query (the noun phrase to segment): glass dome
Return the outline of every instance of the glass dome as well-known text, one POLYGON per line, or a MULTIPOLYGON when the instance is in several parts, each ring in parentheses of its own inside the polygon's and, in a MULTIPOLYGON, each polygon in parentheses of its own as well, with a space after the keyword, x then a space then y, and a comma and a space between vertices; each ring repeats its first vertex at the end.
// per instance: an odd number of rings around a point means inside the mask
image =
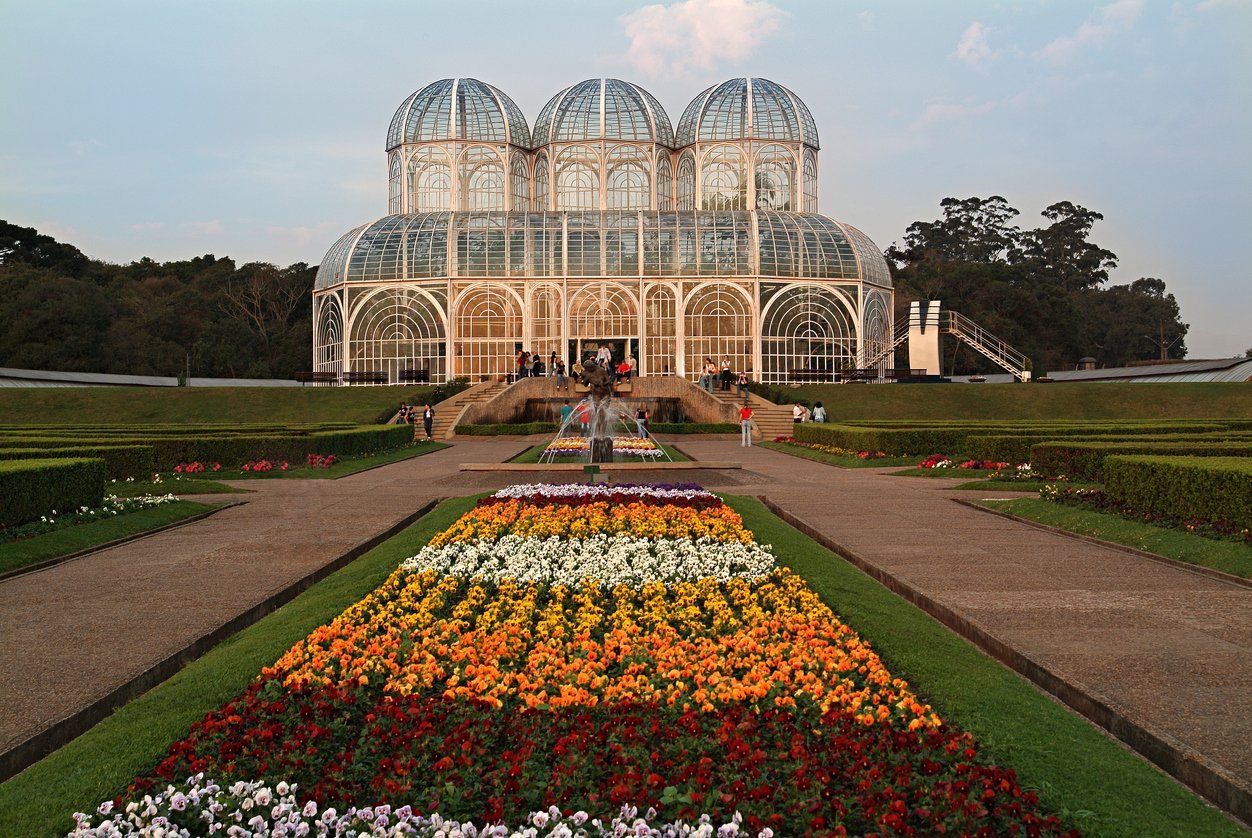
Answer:
POLYGON ((391 150, 403 144, 455 140, 474 142, 507 143, 524 148, 530 148, 531 138, 526 119, 514 101, 495 87, 473 78, 441 79, 422 88, 408 97, 394 115, 387 134, 386 149, 391 150))
POLYGON ((573 142, 602 139, 632 142, 653 142, 669 147, 674 146, 674 136, 669 118, 655 97, 637 85, 617 79, 599 78, 585 80, 563 90, 552 98, 542 109, 535 124, 534 147, 550 143, 573 142))
POLYGON ((767 79, 757 78, 735 78, 710 87, 694 99, 685 110, 680 121, 676 137, 677 146, 682 147, 701 142, 753 139, 805 144, 816 149, 820 147, 815 123, 808 108, 801 99, 785 87, 767 79))

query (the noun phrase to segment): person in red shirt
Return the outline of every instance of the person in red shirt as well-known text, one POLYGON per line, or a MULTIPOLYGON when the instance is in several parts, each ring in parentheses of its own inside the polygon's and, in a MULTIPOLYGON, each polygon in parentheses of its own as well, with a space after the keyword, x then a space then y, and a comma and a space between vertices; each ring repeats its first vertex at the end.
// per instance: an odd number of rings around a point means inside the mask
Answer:
POLYGON ((746 401, 739 411, 742 435, 741 447, 752 447, 752 424, 753 410, 746 401))

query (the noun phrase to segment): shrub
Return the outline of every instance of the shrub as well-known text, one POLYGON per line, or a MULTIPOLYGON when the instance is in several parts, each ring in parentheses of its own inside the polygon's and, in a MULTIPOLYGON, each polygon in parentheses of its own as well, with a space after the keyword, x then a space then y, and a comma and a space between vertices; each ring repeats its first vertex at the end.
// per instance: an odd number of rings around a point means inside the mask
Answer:
POLYGON ((1104 460, 1105 494, 1141 512, 1215 522, 1229 522, 1238 527, 1252 528, 1252 457, 1182 457, 1131 455, 1113 455, 1104 460))
POLYGON ((66 458, 62 459, 29 459, 0 461, 0 524, 6 527, 20 525, 56 510, 60 512, 75 510, 84 506, 99 506, 103 498, 106 469, 104 460, 96 458, 66 458))
POLYGON ((1077 441, 1052 440, 1034 445, 1030 452, 1030 461, 1035 471, 1047 476, 1066 476, 1074 480, 1088 480, 1094 482, 1104 482, 1104 461, 1110 455, 1171 455, 1204 457, 1227 456, 1252 457, 1252 440, 1214 440, 1210 438, 1181 439, 1164 438, 1159 440, 1077 441))
POLYGON ((0 460, 19 460, 61 458, 98 458, 104 460, 106 467, 106 475, 108 479, 149 478, 154 471, 153 448, 148 445, 103 445, 95 446, 36 447, 28 448, 0 448, 0 460))
POLYGON ((666 423, 654 422, 650 424, 650 433, 657 434, 736 434, 740 432, 739 425, 732 423, 710 423, 688 422, 666 423))
POLYGON ((537 421, 526 423, 472 424, 458 424, 455 429, 456 434, 471 436, 492 436, 525 435, 544 433, 555 433, 558 429, 557 423, 548 421, 537 421))

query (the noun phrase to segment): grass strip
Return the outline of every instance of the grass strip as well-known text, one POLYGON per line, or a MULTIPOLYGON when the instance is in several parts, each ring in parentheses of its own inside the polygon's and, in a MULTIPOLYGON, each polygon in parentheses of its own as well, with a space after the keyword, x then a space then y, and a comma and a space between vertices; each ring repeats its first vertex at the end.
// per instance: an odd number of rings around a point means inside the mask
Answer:
POLYGON ((113 494, 124 498, 163 494, 185 495, 247 493, 249 490, 224 484, 213 480, 174 476, 163 478, 158 484, 150 481, 126 482, 116 482, 105 485, 106 494, 113 494))
POLYGON ((1116 515, 1033 498, 979 501, 980 505, 1071 532, 1093 537, 1158 554, 1173 559, 1218 570, 1245 578, 1252 578, 1252 547, 1238 542, 1208 538, 1180 530, 1133 521, 1116 515))
POLYGON ((284 472, 277 468, 267 472, 253 472, 231 471, 228 475, 225 471, 217 473, 220 479, 240 480, 245 479, 333 479, 346 476, 377 467, 419 457, 449 447, 446 443, 431 441, 376 454, 358 457, 337 458, 337 462, 328 468, 312 468, 302 464, 291 468, 284 472))
POLYGON ((738 511, 759 542, 772 544, 779 561, 802 574, 823 600, 874 646, 893 672, 904 678, 946 719, 973 733, 990 759, 1017 770, 1022 785, 1035 789, 1044 805, 1092 836, 1208 836, 1245 834, 1233 821, 1141 758, 1053 699, 833 553, 779 519, 753 498, 727 496, 726 501, 738 511))
POLYGON ((112 517, 72 525, 33 537, 0 543, 0 573, 10 572, 36 563, 78 552, 122 538, 139 534, 212 510, 216 506, 188 501, 179 501, 172 503, 134 511, 112 517))
MULTIPOLYGON (((546 448, 547 442, 533 446, 507 462, 514 463, 539 463, 541 457, 546 448)), ((690 461, 690 458, 680 451, 669 445, 657 443, 662 449, 668 453, 672 461, 678 462, 683 461, 690 461)), ((557 457, 554 463, 575 463, 581 461, 572 457, 557 457)), ((628 457, 621 460, 623 462, 642 462, 643 458, 628 457)), ((665 462, 665 458, 658 458, 657 462, 665 462)))
MULTIPOLYGON (((1001 480, 993 478, 988 478, 964 483, 953 488, 960 490, 986 490, 1020 492, 1037 492, 1047 485, 1058 485, 1055 481, 1037 480, 1001 480)), ((1067 482, 1059 485, 1075 488, 1097 488, 1100 484, 1075 482, 1067 482)))
POLYGON ((126 705, 78 738, 0 786, 0 835, 64 835, 72 825, 73 811, 92 811, 101 802, 121 792, 136 775, 151 768, 186 730, 207 712, 236 696, 260 671, 314 629, 330 620, 378 586, 402 559, 416 553, 429 538, 474 505, 475 497, 445 501, 416 523, 312 587, 281 608, 227 640, 154 689, 126 705))
POLYGON ((889 457, 874 459, 862 459, 854 455, 840 455, 788 443, 765 441, 754 444, 798 457, 844 468, 890 467, 916 464, 917 457, 889 457))

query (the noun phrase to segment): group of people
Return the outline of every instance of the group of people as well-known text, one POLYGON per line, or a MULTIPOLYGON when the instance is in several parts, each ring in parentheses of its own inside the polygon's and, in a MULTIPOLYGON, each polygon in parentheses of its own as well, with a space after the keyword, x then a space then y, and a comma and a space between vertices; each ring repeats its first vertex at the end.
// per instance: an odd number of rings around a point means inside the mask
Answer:
MULTIPOLYGON (((569 375, 565 360, 555 351, 551 352, 546 363, 539 355, 519 348, 515 355, 516 374, 515 379, 550 376, 555 378, 555 385, 558 390, 569 390, 569 375)), ((591 360, 610 371, 615 383, 630 380, 637 370, 637 359, 628 351, 620 362, 614 363, 612 348, 607 344, 600 344, 594 355, 588 354, 586 360, 591 360)))
POLYGON ((732 362, 728 356, 724 355, 719 363, 705 356, 698 382, 700 387, 711 394, 715 387, 723 392, 729 392, 733 383, 737 388, 737 395, 745 396, 748 389, 749 379, 746 371, 734 372, 732 362))
POLYGON ((802 401, 796 401, 793 406, 792 411, 794 424, 799 424, 808 421, 821 423, 827 421, 827 412, 821 401, 816 401, 811 411, 802 401))
POLYGON ((433 439, 433 423, 436 413, 430 404, 426 404, 420 409, 415 405, 410 405, 406 403, 401 403, 396 423, 415 425, 419 418, 422 422, 426 438, 433 439))
MULTIPOLYGON (((588 437, 590 429, 590 411, 586 402, 581 402, 574 408, 566 398, 559 411, 561 428, 565 427, 570 421, 572 416, 577 412, 577 419, 580 425, 581 436, 588 437)), ((635 416, 637 436, 642 437, 650 436, 650 412, 646 406, 641 405, 636 412, 635 416)))

